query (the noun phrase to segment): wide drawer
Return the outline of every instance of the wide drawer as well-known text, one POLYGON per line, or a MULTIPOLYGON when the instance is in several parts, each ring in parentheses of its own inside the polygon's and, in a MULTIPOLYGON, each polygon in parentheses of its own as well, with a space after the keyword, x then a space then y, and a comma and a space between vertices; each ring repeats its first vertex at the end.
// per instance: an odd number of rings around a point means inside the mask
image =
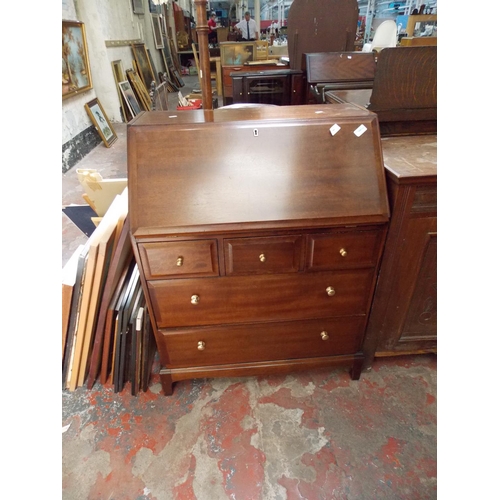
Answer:
POLYGON ((257 238, 240 238, 224 240, 224 249, 227 275, 236 274, 252 274, 285 273, 297 272, 301 266, 302 245, 303 237, 295 235, 293 236, 261 237, 257 238))
POLYGON ((380 251, 381 240, 384 232, 379 230, 367 231, 356 231, 351 230, 335 232, 314 234, 307 235, 307 245, 306 269, 316 271, 334 269, 345 269, 361 267, 372 267, 376 265, 380 251))
POLYGON ((340 315, 345 316, 367 313, 374 272, 372 269, 321 273, 307 273, 272 275, 263 275, 198 279, 148 281, 148 286, 158 328, 266 321, 279 321, 321 318, 340 315))
POLYGON ((162 364, 171 367, 185 367, 272 360, 301 358, 348 354, 352 354, 359 350, 364 327, 365 316, 357 316, 342 318, 327 318, 318 320, 274 323, 264 323, 248 325, 234 325, 172 330, 160 330, 158 345, 162 364))
POLYGON ((149 243, 139 244, 138 247, 146 279, 160 279, 165 278, 215 276, 219 274, 217 255, 217 244, 216 240, 193 240, 191 241, 184 241, 149 243))

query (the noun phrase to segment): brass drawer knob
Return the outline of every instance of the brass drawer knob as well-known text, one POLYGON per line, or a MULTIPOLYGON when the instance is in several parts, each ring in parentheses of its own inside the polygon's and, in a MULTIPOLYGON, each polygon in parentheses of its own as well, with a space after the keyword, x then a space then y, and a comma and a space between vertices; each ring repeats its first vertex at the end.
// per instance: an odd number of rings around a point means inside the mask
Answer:
POLYGON ((339 252, 342 257, 345 257, 347 255, 347 251, 343 248, 341 248, 339 252))
POLYGON ((179 267, 183 265, 183 258, 184 257, 180 256, 177 258, 176 265, 179 267))
POLYGON ((201 351, 205 349, 205 342, 203 341, 199 341, 197 345, 197 349, 201 351))
POLYGON ((326 331, 322 331, 320 335, 321 335, 322 340, 325 341, 329 339, 329 336, 327 332, 326 331))
POLYGON ((333 296, 335 295, 335 291, 333 287, 329 286, 326 289, 327 295, 329 296, 333 296))
POLYGON ((191 304, 196 305, 199 303, 200 299, 199 295, 192 295, 191 298, 191 304))
POLYGON ((264 255, 263 253, 259 255, 259 259, 261 262, 265 262, 266 260, 266 258, 265 253, 264 255))

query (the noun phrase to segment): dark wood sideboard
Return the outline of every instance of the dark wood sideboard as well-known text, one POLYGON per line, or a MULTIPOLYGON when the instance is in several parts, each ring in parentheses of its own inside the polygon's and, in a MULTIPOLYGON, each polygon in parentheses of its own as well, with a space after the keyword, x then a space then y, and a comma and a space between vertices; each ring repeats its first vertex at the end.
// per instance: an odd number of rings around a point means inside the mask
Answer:
POLYGON ((375 114, 350 105, 268 106, 233 109, 197 110, 183 113, 143 112, 127 125, 130 235, 152 321, 162 367, 160 373, 164 394, 171 394, 175 381, 196 378, 284 373, 317 367, 350 366, 352 379, 359 378, 364 358, 362 344, 388 225, 389 209, 379 131, 375 114))
POLYGON ((251 103, 281 105, 298 105, 303 103, 303 83, 304 79, 303 72, 299 70, 282 69, 284 70, 270 70, 254 72, 237 72, 229 74, 233 81, 233 104, 240 103, 251 103))
POLYGON ((382 138, 382 144, 391 211, 391 219, 365 340, 365 365, 369 366, 375 356, 436 352, 437 348, 437 135, 432 135, 382 138))

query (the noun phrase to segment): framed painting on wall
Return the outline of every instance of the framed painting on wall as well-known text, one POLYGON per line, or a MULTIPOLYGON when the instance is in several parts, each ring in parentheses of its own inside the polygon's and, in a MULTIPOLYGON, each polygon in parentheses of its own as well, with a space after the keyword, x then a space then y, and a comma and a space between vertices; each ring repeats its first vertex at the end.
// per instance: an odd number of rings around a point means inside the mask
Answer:
POLYGON ((151 82, 155 79, 152 67, 148 56, 146 47, 144 43, 139 43, 135 44, 131 44, 133 54, 135 60, 137 64, 137 69, 140 76, 148 92, 151 87, 151 82))
POLYGON ((98 132, 106 147, 110 147, 117 138, 116 134, 97 97, 85 104, 85 108, 91 120, 98 132))
POLYGON ((133 13, 138 14, 144 14, 145 12, 143 2, 143 0, 132 0, 132 3, 133 13))
POLYGON ((161 49, 165 47, 164 46, 162 38, 162 26, 161 17, 157 14, 152 14, 151 17, 152 24, 153 28, 153 32, 155 41, 155 46, 157 49, 161 49))
POLYGON ((88 55, 86 36, 84 23, 76 21, 68 21, 62 20, 62 100, 74 95, 92 89, 92 83, 88 55))

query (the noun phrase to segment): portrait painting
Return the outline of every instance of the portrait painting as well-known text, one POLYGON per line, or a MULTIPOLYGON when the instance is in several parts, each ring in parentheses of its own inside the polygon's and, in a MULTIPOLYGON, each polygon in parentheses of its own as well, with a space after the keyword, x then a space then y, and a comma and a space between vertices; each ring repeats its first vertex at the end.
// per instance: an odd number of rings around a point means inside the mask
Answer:
POLYGON ((62 98, 65 99, 71 96, 88 90, 92 88, 92 83, 89 64, 87 46, 84 23, 75 21, 63 21, 62 22, 62 98))

